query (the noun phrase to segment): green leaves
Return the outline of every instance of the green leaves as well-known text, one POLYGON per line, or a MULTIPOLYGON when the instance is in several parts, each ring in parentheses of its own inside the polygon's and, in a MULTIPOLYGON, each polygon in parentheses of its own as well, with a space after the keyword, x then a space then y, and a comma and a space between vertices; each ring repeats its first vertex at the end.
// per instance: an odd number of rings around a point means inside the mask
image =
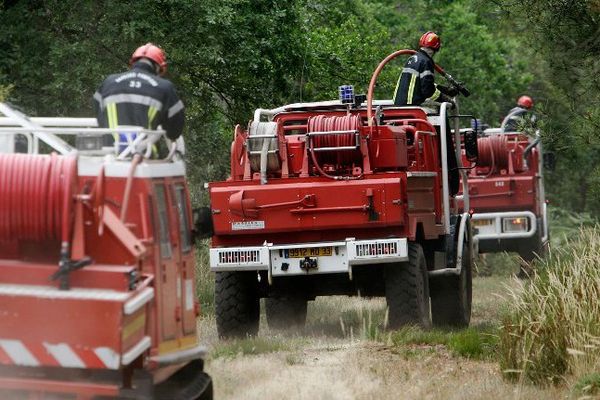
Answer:
MULTIPOLYGON (((13 86, 9 99, 33 115, 92 116, 91 96, 106 75, 126 70, 131 52, 139 45, 152 40, 166 51, 169 63, 168 77, 173 80, 187 108, 186 138, 191 172, 198 181, 224 178, 228 171, 228 150, 234 124, 246 125, 256 107, 269 108, 292 102, 325 100, 337 97, 337 87, 342 84, 354 84, 357 93, 366 92, 372 72, 383 58, 394 50, 415 47, 422 32, 432 29, 441 35, 443 48, 434 59, 469 88, 473 96, 461 100, 461 111, 474 114, 495 127, 520 94, 531 93, 540 105, 550 98, 561 99, 546 106, 547 117, 559 122, 549 125, 562 148, 569 146, 560 131, 568 126, 581 137, 594 124, 599 124, 597 109, 598 80, 588 78, 600 70, 600 64, 587 57, 573 93, 566 90, 559 62, 545 63, 535 44, 555 43, 525 34, 533 27, 527 18, 533 13, 540 12, 539 21, 554 23, 553 0, 545 0, 546 6, 541 12, 535 2, 523 0, 508 14, 493 3, 463 0, 451 1, 401 2, 390 0, 142 0, 132 3, 109 0, 86 2, 50 0, 13 2, 0 11, 0 86, 13 86), (571 127, 564 117, 574 103, 581 111, 578 124, 571 127), (592 92, 594 101, 584 109, 572 99, 592 92), (548 78, 558 82, 553 86, 547 85, 548 78)), ((590 18, 581 14, 582 7, 576 6, 571 21, 581 18, 585 26, 572 32, 561 25, 556 28, 563 36, 548 35, 551 25, 540 25, 536 31, 565 47, 561 37, 586 45, 586 51, 595 49, 596 43, 588 43, 590 18)), ((391 99, 404 59, 398 59, 386 67, 379 78, 375 96, 379 99, 391 99)), ((568 8, 558 5, 559 12, 568 12, 568 8)), ((591 7, 591 0, 583 5, 591 7)))

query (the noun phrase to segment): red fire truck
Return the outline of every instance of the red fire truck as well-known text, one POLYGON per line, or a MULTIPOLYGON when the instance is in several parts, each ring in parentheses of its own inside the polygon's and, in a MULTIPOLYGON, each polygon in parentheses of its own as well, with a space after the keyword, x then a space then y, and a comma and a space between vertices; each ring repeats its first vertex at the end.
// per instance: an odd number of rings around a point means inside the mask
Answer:
POLYGON ((552 165, 552 153, 543 153, 539 131, 532 135, 528 135, 522 132, 506 132, 501 128, 483 129, 478 140, 479 158, 477 166, 469 172, 469 183, 470 209, 474 212, 472 216, 475 241, 480 253, 502 252, 503 251, 516 252, 528 263, 538 256, 542 256, 548 243, 548 220, 543 178, 543 164, 552 165))
MULTIPOLYGON (((470 321, 472 249, 470 214, 459 211, 450 178, 458 179, 460 163, 460 144, 464 136, 469 156, 476 156, 476 142, 473 131, 461 134, 459 128, 449 129, 449 103, 443 103, 436 109, 394 106, 391 101, 373 101, 373 91, 381 69, 398 55, 414 54, 413 50, 400 50, 383 60, 374 73, 366 96, 354 95, 350 86, 340 86, 340 100, 286 105, 275 109, 257 109, 246 130, 237 125, 231 149, 231 175, 226 181, 209 183, 211 217, 214 231, 210 253, 211 270, 216 272, 215 302, 218 333, 225 337, 257 334, 259 326, 259 298, 266 298, 266 314, 269 325, 276 328, 299 327, 305 323, 308 302, 317 296, 338 295, 385 296, 389 309, 389 326, 395 327, 405 324, 466 326, 470 321)), ((467 173, 462 168, 463 186, 467 184, 467 173)))
POLYGON ((0 102, 0 111, 6 116, 0 119, 0 399, 212 399, 212 382, 203 369, 204 348, 199 342, 196 320, 200 312, 195 290, 192 218, 184 167, 177 144, 167 143, 169 153, 162 159, 149 158, 154 144, 166 140, 163 131, 147 131, 134 127, 121 128, 117 131, 96 128, 95 118, 30 118, 0 102), (106 134, 129 139, 107 147, 103 146, 106 134))

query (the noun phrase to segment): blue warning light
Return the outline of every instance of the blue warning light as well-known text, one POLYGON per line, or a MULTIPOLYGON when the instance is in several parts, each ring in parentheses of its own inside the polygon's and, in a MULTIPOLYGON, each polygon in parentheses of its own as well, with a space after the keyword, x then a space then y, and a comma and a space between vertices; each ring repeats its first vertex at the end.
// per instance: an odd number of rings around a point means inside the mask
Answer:
POLYGON ((342 104, 349 104, 354 103, 354 93, 353 86, 351 85, 341 85, 343 86, 339 86, 339 98, 342 104))

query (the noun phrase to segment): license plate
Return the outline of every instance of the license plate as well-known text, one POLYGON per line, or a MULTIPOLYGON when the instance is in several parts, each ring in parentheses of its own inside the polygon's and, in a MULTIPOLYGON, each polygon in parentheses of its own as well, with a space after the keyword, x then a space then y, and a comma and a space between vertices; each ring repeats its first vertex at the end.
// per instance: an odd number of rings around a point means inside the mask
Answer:
POLYGON ((473 225, 475 226, 479 226, 492 225, 492 223, 493 223, 491 219, 483 219, 475 220, 475 218, 472 222, 473 225))
POLYGON ((283 252, 286 258, 298 258, 311 257, 328 256, 332 256, 332 247, 314 247, 310 248, 299 248, 287 249, 283 252))

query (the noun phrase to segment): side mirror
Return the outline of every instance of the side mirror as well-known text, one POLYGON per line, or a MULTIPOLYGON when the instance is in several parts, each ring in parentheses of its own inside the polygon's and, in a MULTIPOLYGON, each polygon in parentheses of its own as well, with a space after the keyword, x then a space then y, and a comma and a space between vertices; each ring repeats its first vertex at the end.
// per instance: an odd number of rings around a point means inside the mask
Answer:
POLYGON ((193 234, 194 240, 208 238, 212 236, 214 232, 211 209, 208 207, 201 207, 199 208, 193 209, 193 234))
POLYGON ((554 171, 555 170, 556 162, 556 157, 554 152, 544 152, 543 157, 543 164, 544 168, 550 171, 554 171))
POLYGON ((466 158, 471 162, 477 162, 478 158, 478 138, 477 131, 473 130, 469 130, 464 133, 464 146, 466 158))

